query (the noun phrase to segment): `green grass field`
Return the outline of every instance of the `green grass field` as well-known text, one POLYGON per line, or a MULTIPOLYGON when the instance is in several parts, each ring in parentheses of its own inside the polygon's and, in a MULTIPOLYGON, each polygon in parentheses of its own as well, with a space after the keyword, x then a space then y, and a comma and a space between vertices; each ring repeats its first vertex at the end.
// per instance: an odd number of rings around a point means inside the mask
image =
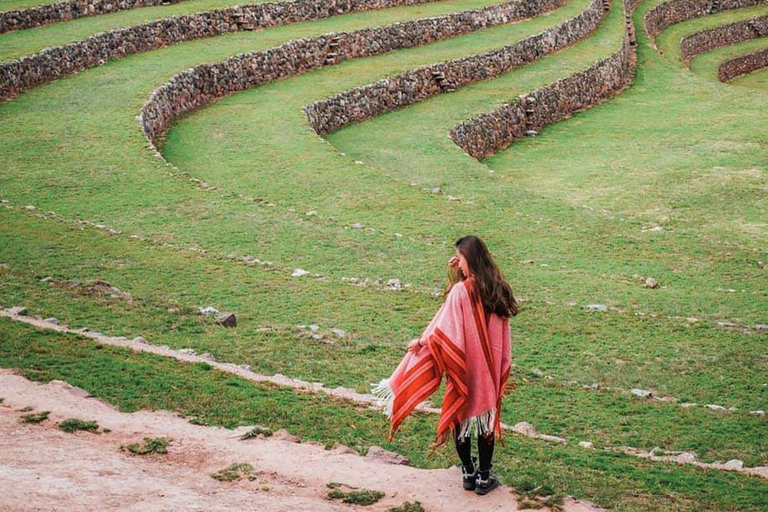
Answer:
MULTIPOLYGON (((522 313, 512 321, 515 392, 505 400, 503 422, 530 421, 540 432, 568 438, 567 447, 511 436, 494 461, 505 483, 522 488, 534 483, 620 510, 767 510, 768 481, 756 477, 648 461, 600 449, 617 446, 694 452, 704 462, 740 459, 748 466, 768 466, 768 419, 748 412, 768 409, 768 335, 754 331, 768 316, 768 223, 765 215, 768 180, 768 70, 722 84, 717 81, 717 66, 726 59, 767 46, 764 38, 701 54, 687 70, 679 60, 679 40, 692 32, 768 13, 768 6, 727 12, 672 26, 657 37, 658 53, 639 27, 656 0, 643 0, 634 15, 639 40, 636 82, 619 97, 549 128, 481 162, 468 157, 446 136, 452 127, 530 90, 579 71, 618 49, 623 33, 623 14, 616 3, 599 29, 585 41, 512 72, 343 129, 321 140, 307 124, 301 107, 310 102, 423 65, 474 54, 510 44, 575 16, 589 1, 574 0, 547 15, 416 48, 344 63, 239 93, 186 116, 171 129, 161 150, 171 169, 148 148, 135 117, 151 92, 177 73, 195 65, 275 46, 289 40, 493 5, 491 0, 450 0, 194 41, 126 58, 41 86, 0 107, 0 220, 0 305, 26 305, 31 313, 117 336, 142 336, 154 344, 193 349, 252 369, 364 390, 390 372, 437 309, 454 239, 471 232, 484 237, 522 302, 522 313), (312 323, 350 333, 333 344, 308 342, 296 325, 312 323), (205 305, 237 313, 238 328, 224 329, 196 314, 205 305), (90 293, 87 285, 100 278, 131 294, 130 300, 90 293), (631 387, 700 404, 693 408, 630 396, 631 387), (393 278, 410 285, 398 293, 374 284, 393 278), (237 260, 245 255, 273 262, 271 266, 249 265, 237 260), (662 287, 645 289, 638 276, 653 276, 662 287), (324 277, 290 277, 296 267, 324 277), (588 312, 587 304, 606 304, 607 312, 588 312), (705 403, 737 408, 731 412, 709 410, 705 403), (352 286, 350 278, 369 279, 372 286, 352 286), (580 440, 592 441, 598 450, 579 449, 580 440), (192 179, 218 187, 207 191, 192 179), (598 382, 598 392, 581 389, 598 382)), ((229 426, 259 423, 332 445, 336 440, 363 451, 373 443, 407 454, 418 466, 439 467, 456 463, 450 449, 426 462, 435 419, 424 415, 408 421, 394 444, 385 443, 386 417, 348 403, 254 384, 205 368, 95 345, 91 340, 37 331, 3 319, 0 323, 0 367, 20 367, 31 379, 63 379, 125 409, 174 409, 204 424, 229 426)), ((193 0, 173 6, 139 9, 0 36, 0 60, 145 20, 235 3, 193 0)))

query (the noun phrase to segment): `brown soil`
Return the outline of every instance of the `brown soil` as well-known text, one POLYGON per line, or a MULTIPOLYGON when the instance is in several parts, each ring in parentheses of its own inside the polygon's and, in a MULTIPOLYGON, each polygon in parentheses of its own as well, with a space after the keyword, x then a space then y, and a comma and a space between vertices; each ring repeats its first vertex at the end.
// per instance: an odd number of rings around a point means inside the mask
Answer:
MULTIPOLYGON (((0 510, 256 510, 273 511, 362 509, 380 511, 418 500, 429 511, 516 510, 517 499, 506 486, 483 497, 461 490, 459 468, 428 470, 370 461, 361 456, 306 443, 295 443, 269 438, 240 441, 238 435, 247 429, 231 430, 193 425, 176 414, 162 411, 152 412, 121 413, 82 390, 56 380, 44 386, 30 381, 11 370, 0 370, 0 444, 0 510), (385 492, 385 498, 370 507, 358 507, 327 500, 328 482, 340 482, 346 489, 370 489, 385 492), (144 437, 164 437, 172 439, 167 455, 136 456, 120 451, 122 445, 142 441, 144 437), (209 475, 240 461, 255 467, 254 480, 246 478, 238 482, 218 482, 209 475), (95 421, 109 433, 65 433, 55 428, 59 422, 71 417, 95 421), (39 424, 22 424, 20 408, 32 407, 35 412, 51 411, 50 418, 39 424)), ((569 498, 564 504, 567 511, 595 511, 597 507, 569 498)))

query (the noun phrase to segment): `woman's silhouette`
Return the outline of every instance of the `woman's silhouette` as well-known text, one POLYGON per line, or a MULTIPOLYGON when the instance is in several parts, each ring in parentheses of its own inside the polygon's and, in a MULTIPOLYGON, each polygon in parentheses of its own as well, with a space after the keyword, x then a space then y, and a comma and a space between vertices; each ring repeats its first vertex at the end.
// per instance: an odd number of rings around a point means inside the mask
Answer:
POLYGON ((437 437, 432 452, 453 437, 462 465, 463 487, 484 495, 499 485, 491 471, 495 439, 501 440, 500 412, 502 398, 507 388, 511 358, 510 347, 509 317, 517 314, 518 307, 510 286, 504 279, 482 240, 471 234, 456 241, 456 255, 449 261, 450 275, 445 302, 420 337, 410 342, 408 352, 391 377, 382 381, 374 391, 382 400, 391 419, 390 441, 403 421, 418 405, 437 390, 445 373, 446 389, 437 431, 437 437), (471 454, 471 437, 474 432, 478 438, 479 468, 471 454))

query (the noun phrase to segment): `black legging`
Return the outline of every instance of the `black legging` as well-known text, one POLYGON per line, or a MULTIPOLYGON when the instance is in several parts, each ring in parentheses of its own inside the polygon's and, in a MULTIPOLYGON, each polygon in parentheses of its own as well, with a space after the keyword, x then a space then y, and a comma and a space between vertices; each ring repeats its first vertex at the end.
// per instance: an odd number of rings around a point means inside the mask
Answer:
MULTIPOLYGON (((491 467, 491 462, 493 454, 495 442, 495 437, 493 433, 488 436, 483 436, 478 434, 478 442, 479 470, 483 472, 489 471, 491 467)), ((456 449, 462 463, 465 468, 473 468, 474 465, 471 456, 471 436, 465 438, 457 437, 460 430, 457 424, 454 429, 456 449)))

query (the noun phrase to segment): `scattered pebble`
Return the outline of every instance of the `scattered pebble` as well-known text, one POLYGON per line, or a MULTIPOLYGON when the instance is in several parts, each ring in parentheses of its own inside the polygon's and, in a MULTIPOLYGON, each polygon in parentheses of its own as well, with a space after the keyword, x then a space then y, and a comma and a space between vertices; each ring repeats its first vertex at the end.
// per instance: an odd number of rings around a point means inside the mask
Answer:
POLYGON ((144 344, 148 344, 147 340, 140 336, 136 337, 132 340, 133 343, 144 344))
POLYGON ((643 283, 644 287, 648 288, 655 289, 659 287, 659 284, 657 280, 651 277, 642 277, 641 280, 643 283))
POLYGON ((592 305, 587 305, 586 308, 589 311, 599 311, 604 312, 608 311, 608 310, 607 306, 600 304, 590 304, 592 305))
POLYGON ((333 333, 340 338, 345 338, 347 337, 347 333, 344 330, 336 328, 332 328, 331 331, 333 333))
POLYGON ((354 229, 361 229, 363 228, 363 224, 358 222, 359 223, 355 223, 350 226, 354 229))
POLYGON ((725 407, 719 405, 713 404, 707 404, 706 407, 712 410, 721 411, 727 410, 725 408, 725 407))
POLYGON ((757 324, 756 326, 755 324, 754 330, 757 332, 765 333, 768 332, 768 324, 757 324))
POLYGON ((233 313, 224 312, 219 314, 215 316, 216 322, 220 325, 224 327, 231 328, 237 326, 237 320, 235 314, 233 313))
POLYGON ((60 323, 58 319, 54 317, 51 317, 44 319, 44 322, 50 323, 55 325, 59 325, 59 323, 60 323))
POLYGON ((299 268, 295 268, 292 274, 292 277, 301 277, 306 275, 310 273, 309 272, 305 270, 299 268))
POLYGON ((394 291, 398 291, 402 289, 402 283, 399 279, 395 278, 389 280, 387 284, 387 288, 394 291))
POLYGON ((311 324, 309 327, 310 331, 314 333, 319 332, 319 326, 316 324, 311 324))
POLYGON ((308 217, 317 216, 317 211, 313 210, 311 211, 309 211, 304 214, 308 217))
POLYGON ((631 388, 631 393, 634 395, 642 397, 652 397, 652 392, 650 391, 637 388, 633 388, 632 390, 631 388))
POLYGON ((744 465, 743 461, 742 461, 738 459, 734 459, 727 461, 723 466, 724 468, 733 469, 741 469, 744 465))
POLYGON ((763 410, 751 410, 753 411, 749 411, 749 413, 750 415, 763 416, 765 415, 765 411, 763 410))
POLYGON ((198 309, 199 314, 206 316, 215 315, 219 313, 219 312, 216 308, 209 306, 207 307, 198 309))
POLYGON ((516 424, 512 427, 512 431, 527 436, 532 437, 536 436, 537 432, 534 426, 527 422, 523 421, 516 424))
POLYGON ((588 449, 594 449, 593 443, 588 441, 582 441, 578 443, 579 446, 588 449))
POLYGON ((434 187, 431 192, 434 194, 442 194, 442 191, 440 187, 434 187))
POLYGON ((685 319, 690 323, 695 323, 699 321, 699 319, 695 317, 689 317, 685 319))
POLYGON ((735 327, 738 326, 734 323, 727 321, 719 321, 718 320, 717 325, 725 327, 735 327))
POLYGON ((394 236, 397 238, 401 238, 404 236, 400 233, 396 233, 398 232, 394 233, 394 236))
POLYGON ((698 405, 697 403, 684 402, 680 404, 680 407, 687 408, 694 407, 698 405))

